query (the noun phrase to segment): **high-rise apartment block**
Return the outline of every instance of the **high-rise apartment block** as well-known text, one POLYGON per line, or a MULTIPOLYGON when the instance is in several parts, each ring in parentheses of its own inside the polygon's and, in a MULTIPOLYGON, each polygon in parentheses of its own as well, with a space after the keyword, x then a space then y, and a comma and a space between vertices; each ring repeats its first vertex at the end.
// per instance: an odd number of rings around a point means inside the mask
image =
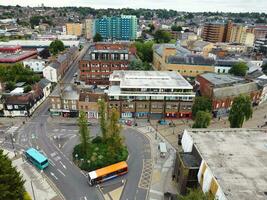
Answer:
POLYGON ((86 19, 84 24, 85 26, 85 33, 86 39, 91 40, 93 38, 94 34, 94 19, 92 18, 88 18, 90 19, 86 19))
POLYGON ((135 40, 137 36, 137 20, 136 16, 128 15, 120 15, 122 16, 110 17, 103 17, 95 20, 95 28, 94 33, 99 33, 104 39, 119 40, 135 40))
POLYGON ((206 23, 204 26, 203 30, 202 35, 203 40, 206 41, 215 43, 218 42, 225 42, 226 38, 225 31, 225 23, 206 23))

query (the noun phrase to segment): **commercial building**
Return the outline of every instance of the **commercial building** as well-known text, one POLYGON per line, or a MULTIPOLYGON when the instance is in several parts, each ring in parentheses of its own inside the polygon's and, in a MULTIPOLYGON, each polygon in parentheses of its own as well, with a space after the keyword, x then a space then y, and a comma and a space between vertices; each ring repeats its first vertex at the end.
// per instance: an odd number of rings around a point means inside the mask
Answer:
POLYGON ((85 27, 85 35, 86 39, 91 40, 92 40, 94 36, 94 31, 95 33, 94 28, 94 19, 92 18, 87 19, 85 21, 85 25, 84 23, 85 27))
POLYGON ((226 74, 205 73, 197 76, 196 80, 199 85, 199 89, 202 96, 206 96, 212 100, 212 110, 215 117, 219 117, 227 115, 235 97, 239 96, 240 94, 244 94, 250 96, 253 104, 255 105, 258 104, 261 96, 261 90, 256 82, 252 82, 244 79, 244 78, 226 74))
POLYGON ((78 105, 79 112, 80 111, 84 111, 89 119, 97 119, 99 118, 98 107, 98 102, 101 98, 102 99, 106 100, 106 95, 103 93, 95 93, 91 91, 81 91, 80 94, 78 105))
POLYGON ((56 87, 49 97, 50 99, 51 104, 50 113, 52 115, 60 115, 64 117, 77 117, 79 112, 78 110, 79 94, 80 92, 78 88, 73 85, 61 85, 58 87, 56 87))
POLYGON ((177 153, 174 172, 176 181, 178 182, 178 187, 181 193, 185 193, 187 187, 191 188, 199 185, 204 193, 209 192, 215 196, 215 199, 222 200, 235 200, 239 199, 246 200, 262 200, 266 199, 267 184, 266 175, 267 171, 266 162, 267 153, 265 145, 267 140, 266 130, 260 129, 220 129, 218 130, 196 129, 184 130, 181 142, 181 152, 177 153))
POLYGON ((66 26, 66 31, 67 35, 71 35, 80 36, 82 35, 82 24, 78 23, 67 23, 66 26))
POLYGON ((16 63, 24 60, 28 58, 33 58, 37 56, 37 51, 35 50, 24 50, 18 45, 1 45, 0 48, 0 63, 16 63))
POLYGON ((252 47, 254 42, 255 37, 254 33, 254 29, 247 26, 246 26, 239 24, 233 24, 231 27, 229 35, 230 35, 229 40, 227 40, 227 42, 232 43, 237 43, 242 44, 247 46, 252 47))
POLYGON ((130 15, 120 15, 122 16, 110 17, 104 17, 96 19, 95 20, 95 33, 99 33, 104 39, 117 40, 135 40, 137 36, 136 37, 137 31, 137 20, 136 16, 130 15))
POLYGON ((37 59, 26 59, 28 60, 24 60, 23 63, 24 67, 30 68, 33 72, 40 73, 42 73, 44 68, 46 64, 46 61, 45 60, 37 59))
POLYGON ((163 118, 189 118, 192 114, 192 106, 195 95, 193 88, 179 73, 167 71, 114 71, 110 76, 110 86, 107 92, 108 98, 108 109, 116 108, 119 112, 122 118, 132 117, 139 118, 154 118, 158 119, 163 118))
POLYGON ((80 76, 80 80, 85 82, 86 84, 109 85, 109 75, 115 70, 127 70, 131 60, 135 58, 136 49, 131 44, 127 43, 96 43, 91 45, 88 50, 84 56, 79 62, 80 76))
POLYGON ((175 71, 179 73, 184 76, 190 77, 194 77, 198 75, 207 72, 214 72, 214 65, 215 61, 213 58, 209 58, 202 55, 197 55, 190 52, 189 50, 182 47, 177 43, 178 44, 157 44, 153 46, 153 66, 155 70, 164 71, 175 71))
MULTIPOLYGON (((33 49, 38 48, 44 48, 49 47, 52 41, 53 40, 11 40, 7 42, 0 42, 0 46, 21 46, 21 47, 26 49, 27 48, 33 49)), ((79 41, 77 40, 69 40, 67 41, 63 41, 64 46, 67 48, 74 46, 78 47, 79 45, 79 41)))

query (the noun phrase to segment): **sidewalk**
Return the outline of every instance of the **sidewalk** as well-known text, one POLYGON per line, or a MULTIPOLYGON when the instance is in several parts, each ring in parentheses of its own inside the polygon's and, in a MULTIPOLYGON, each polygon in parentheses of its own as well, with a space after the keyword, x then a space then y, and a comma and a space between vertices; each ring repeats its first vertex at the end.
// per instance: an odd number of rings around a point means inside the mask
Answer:
POLYGON ((25 183, 24 185, 26 190, 29 194, 33 200, 35 199, 38 200, 62 200, 63 198, 59 195, 57 194, 55 186, 47 179, 44 173, 40 173, 35 167, 31 165, 27 162, 20 156, 15 157, 14 153, 10 151, 4 150, 4 153, 8 153, 8 156, 12 161, 13 166, 16 166, 17 170, 22 174, 24 181, 25 179, 25 183))
POLYGON ((173 181, 172 180, 172 174, 174 163, 174 162, 176 155, 176 151, 169 142, 162 137, 158 132, 156 135, 156 131, 153 127, 149 126, 145 126, 143 127, 136 127, 137 130, 141 132, 149 138, 150 142, 151 152, 151 156, 153 164, 151 180, 149 194, 147 199, 160 200, 164 199, 164 193, 166 192, 170 192, 176 194, 178 193, 177 187, 175 182, 173 181), (165 158, 160 157, 160 153, 158 149, 158 146, 159 142, 163 142, 166 144, 168 152, 165 158))

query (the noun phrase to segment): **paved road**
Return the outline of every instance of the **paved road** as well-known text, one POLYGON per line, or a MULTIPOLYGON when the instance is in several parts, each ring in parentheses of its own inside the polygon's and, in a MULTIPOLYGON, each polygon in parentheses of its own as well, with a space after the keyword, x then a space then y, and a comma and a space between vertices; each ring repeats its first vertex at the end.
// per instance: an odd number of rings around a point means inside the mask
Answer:
MULTIPOLYGON (((19 145, 26 148, 31 146, 38 147, 49 159, 50 166, 44 171, 47 176, 54 182, 63 195, 67 200, 77 200, 98 199, 98 197, 95 187, 88 187, 87 180, 83 173, 74 165, 70 161, 57 147, 54 143, 52 138, 48 137, 47 130, 47 120, 49 116, 48 110, 50 106, 48 98, 35 112, 33 116, 29 119, 26 122, 20 129, 17 136, 17 141, 19 145)), ((85 52, 88 45, 81 51, 77 60, 73 63, 71 67, 66 73, 64 77, 61 82, 64 83, 70 83, 73 78, 73 74, 77 71, 78 67, 78 61, 85 52)))
MULTIPOLYGON (((50 123, 48 123, 49 114, 48 110, 50 106, 48 98, 35 112, 32 117, 27 119, 25 124, 20 128, 16 136, 16 142, 15 146, 17 150, 22 150, 31 147, 36 147, 48 157, 50 165, 44 172, 55 184, 67 200, 85 200, 90 199, 95 200, 100 199, 96 187, 89 187, 85 175, 70 160, 70 158, 73 147, 80 140, 77 136, 77 130, 75 125, 60 124, 57 128, 65 128, 70 136, 71 137, 61 149, 58 148, 57 143, 52 137, 50 123)), ((128 148, 129 148, 130 156, 128 161, 129 165, 129 173, 123 178, 127 178, 127 182, 124 190, 122 199, 139 199, 141 200, 146 199, 147 191, 149 187, 149 177, 146 177, 146 174, 151 174, 150 169, 146 167, 151 157, 150 156, 149 140, 144 136, 132 129, 125 129, 125 137, 128 148)), ((68 83, 73 82, 73 74, 78 70, 78 61, 85 52, 87 45, 82 51, 78 58, 67 72, 61 82, 64 83, 68 83)), ((91 129, 93 137, 99 132, 99 127, 93 125, 91 129)), ((11 148, 11 142, 6 142, 4 145, 11 148)))

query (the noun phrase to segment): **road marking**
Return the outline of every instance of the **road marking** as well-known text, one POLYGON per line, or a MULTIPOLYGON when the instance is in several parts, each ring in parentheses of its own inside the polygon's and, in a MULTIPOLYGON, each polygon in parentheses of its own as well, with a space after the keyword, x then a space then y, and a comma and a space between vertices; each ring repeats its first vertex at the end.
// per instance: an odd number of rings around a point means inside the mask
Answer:
POLYGON ((87 197, 85 195, 84 199, 87 200, 87 197))
POLYGON ((55 163, 51 160, 49 158, 49 163, 53 166, 55 166, 55 163))
POLYGON ((60 173, 64 176, 66 175, 59 169, 57 169, 59 172, 60 173))
POLYGON ((57 181, 58 179, 53 172, 50 172, 51 176, 54 177, 57 181))
POLYGON ((150 192, 158 195, 163 196, 164 194, 165 193, 154 190, 151 189, 150 192))
POLYGON ((62 166, 65 170, 66 168, 66 167, 60 160, 59 162, 62 166))

